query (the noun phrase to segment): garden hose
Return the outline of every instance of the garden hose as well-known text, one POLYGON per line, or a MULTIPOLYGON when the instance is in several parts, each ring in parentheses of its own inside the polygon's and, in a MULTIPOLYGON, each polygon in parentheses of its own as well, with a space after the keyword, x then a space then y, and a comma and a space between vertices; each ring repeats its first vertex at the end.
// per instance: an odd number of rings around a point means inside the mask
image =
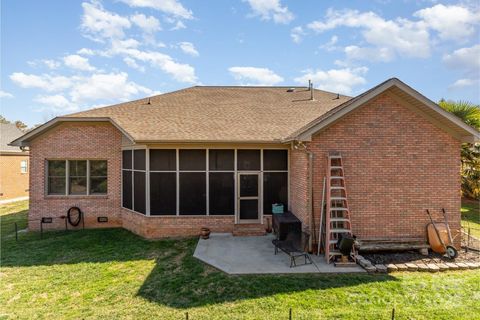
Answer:
POLYGON ((67 219, 70 225, 74 226, 74 227, 79 225, 82 219, 83 214, 79 207, 72 207, 68 210, 67 215, 67 219))

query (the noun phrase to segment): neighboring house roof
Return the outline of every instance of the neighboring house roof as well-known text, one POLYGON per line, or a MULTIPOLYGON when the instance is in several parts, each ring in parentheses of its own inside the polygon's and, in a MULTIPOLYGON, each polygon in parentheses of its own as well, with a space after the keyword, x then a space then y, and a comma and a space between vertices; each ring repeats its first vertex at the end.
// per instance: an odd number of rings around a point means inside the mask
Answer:
POLYGON ((309 140, 312 135, 387 90, 418 112, 462 141, 480 140, 480 133, 417 92, 396 78, 392 78, 354 98, 320 90, 314 90, 314 100, 310 99, 311 92, 305 87, 295 87, 292 92, 286 87, 196 86, 148 98, 90 110, 56 118, 39 127, 13 142, 14 145, 28 145, 29 141, 49 128, 61 122, 80 121, 109 121, 131 140, 136 143, 159 142, 260 142, 268 143, 275 142, 286 142, 294 140, 309 140))
POLYGON ((15 124, 8 123, 8 124, 4 123, 0 123, 0 152, 9 153, 13 153, 22 152, 18 146, 10 146, 9 143, 14 140, 24 135, 24 132, 17 128, 15 124))

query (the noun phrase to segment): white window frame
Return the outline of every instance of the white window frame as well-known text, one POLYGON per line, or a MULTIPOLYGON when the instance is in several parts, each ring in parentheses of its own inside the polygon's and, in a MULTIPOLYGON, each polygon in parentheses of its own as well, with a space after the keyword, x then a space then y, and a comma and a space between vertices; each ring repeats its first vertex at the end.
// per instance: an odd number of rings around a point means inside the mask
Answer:
POLYGON ((21 160, 20 163, 20 173, 24 174, 28 173, 28 160, 21 160))

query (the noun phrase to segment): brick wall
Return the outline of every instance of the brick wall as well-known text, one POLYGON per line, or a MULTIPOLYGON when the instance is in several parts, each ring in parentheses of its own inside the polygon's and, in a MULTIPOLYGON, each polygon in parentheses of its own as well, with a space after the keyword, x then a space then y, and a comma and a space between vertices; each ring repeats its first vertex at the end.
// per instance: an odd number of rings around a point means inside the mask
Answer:
MULTIPOLYGON (((85 224, 87 228, 102 227, 121 227, 120 199, 121 195, 120 189, 121 183, 120 177, 121 155, 121 133, 109 123, 63 123, 34 140, 30 148, 31 159, 30 174, 30 204, 29 219, 37 220, 43 217, 54 217, 58 218, 66 214, 68 209, 73 206, 78 206, 85 214, 85 224), (47 196, 45 190, 46 159, 100 159, 108 161, 108 194, 104 196, 47 196), (97 223, 97 216, 106 216, 110 219, 108 223, 97 223)), ((64 228, 65 224, 64 219, 54 219, 54 224, 44 225, 45 229, 58 228, 64 228)), ((39 221, 33 221, 29 223, 29 230, 39 230, 39 221)))
POLYGON ((142 237, 154 239, 154 238, 192 236, 199 236, 201 227, 208 227, 212 232, 223 233, 232 233, 234 228, 234 216, 224 216, 220 217, 214 216, 184 217, 170 216, 164 216, 148 217, 122 208, 123 227, 142 237))
POLYGON ((290 153, 290 211, 292 212, 301 220, 304 225, 308 225, 308 196, 309 198, 308 189, 308 154, 303 150, 292 149, 290 153))
POLYGON ((0 157, 0 200, 11 199, 28 196, 29 194, 28 190, 29 172, 30 168, 27 167, 28 169, 27 173, 21 173, 21 160, 27 160, 27 164, 29 167, 29 158, 28 154, 23 155, 3 154, 0 157))
POLYGON ((428 207, 435 212, 437 220, 444 221, 439 211, 443 206, 449 215, 451 229, 457 234, 460 227, 460 142, 398 102, 387 92, 342 119, 314 137, 308 147, 315 153, 314 168, 314 199, 318 199, 314 204, 315 220, 318 224, 320 212, 320 203, 323 179, 326 171, 326 156, 331 151, 339 151, 343 154, 347 189, 354 233, 360 238, 409 237, 425 237, 425 225, 430 221, 424 210, 428 207))

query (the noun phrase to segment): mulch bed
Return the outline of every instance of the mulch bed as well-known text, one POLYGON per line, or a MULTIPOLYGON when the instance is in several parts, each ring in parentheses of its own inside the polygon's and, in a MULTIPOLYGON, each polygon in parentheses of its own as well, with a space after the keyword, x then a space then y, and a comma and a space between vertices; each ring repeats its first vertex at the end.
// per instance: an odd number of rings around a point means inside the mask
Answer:
POLYGON ((385 264, 383 265, 392 264, 415 263, 422 263, 427 264, 431 263, 462 262, 480 262, 480 252, 476 251, 469 250, 469 252, 465 252, 463 248, 459 253, 458 257, 454 260, 452 260, 447 257, 430 251, 428 256, 425 256, 416 251, 395 252, 395 253, 390 252, 368 253, 360 253, 363 257, 367 259, 373 264, 385 264))

